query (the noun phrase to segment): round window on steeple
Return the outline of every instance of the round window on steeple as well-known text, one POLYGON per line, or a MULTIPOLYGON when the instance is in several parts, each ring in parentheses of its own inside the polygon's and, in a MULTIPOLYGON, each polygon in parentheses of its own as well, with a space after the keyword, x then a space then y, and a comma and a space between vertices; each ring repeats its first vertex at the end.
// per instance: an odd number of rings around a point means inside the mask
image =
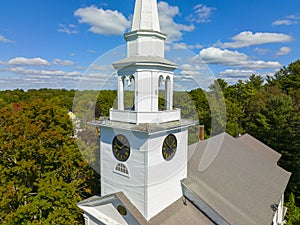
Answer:
POLYGON ((174 156, 176 152, 177 148, 177 140, 175 135, 171 134, 169 134, 164 140, 162 148, 162 154, 164 159, 168 161, 170 161, 174 156))
POLYGON ((125 207, 121 205, 118 205, 117 208, 118 212, 123 216, 126 216, 127 215, 127 211, 125 207))

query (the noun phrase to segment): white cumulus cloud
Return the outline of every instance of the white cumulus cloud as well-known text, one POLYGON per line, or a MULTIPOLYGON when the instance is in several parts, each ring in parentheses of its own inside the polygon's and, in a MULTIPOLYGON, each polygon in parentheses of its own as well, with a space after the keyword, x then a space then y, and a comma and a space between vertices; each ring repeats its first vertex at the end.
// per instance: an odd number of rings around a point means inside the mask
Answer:
POLYGON ((288 25, 296 24, 299 22, 287 19, 283 19, 281 20, 277 20, 272 23, 273 26, 288 25))
POLYGON ((258 53, 260 55, 264 55, 272 50, 269 49, 255 48, 254 51, 258 53))
POLYGON ((12 68, 8 68, 6 71, 20 75, 29 75, 33 76, 33 75, 46 77, 51 76, 82 76, 82 73, 81 73, 77 71, 73 71, 69 72, 70 71, 56 70, 40 70, 30 69, 26 69, 22 67, 14 67, 12 68))
POLYGON ((277 69, 281 67, 281 64, 279 62, 275 61, 271 61, 255 60, 250 60, 242 62, 241 63, 237 65, 240 67, 250 69, 272 69, 277 69))
POLYGON ((73 24, 66 25, 64 24, 59 24, 58 32, 61 32, 69 34, 74 34, 78 33, 78 32, 75 25, 73 24))
POLYGON ((5 37, 1 35, 0 36, 0 42, 7 43, 13 43, 13 41, 8 39, 5 37))
POLYGON ((49 66, 50 64, 47 60, 40 58, 29 58, 21 57, 17 57, 12 59, 7 62, 8 65, 18 65, 35 66, 49 66))
POLYGON ((200 52, 198 56, 206 63, 211 64, 215 64, 227 66, 233 66, 242 68, 247 69, 259 69, 274 68, 278 68, 282 66, 279 62, 269 61, 268 62, 261 60, 251 60, 246 54, 238 52, 239 51, 231 51, 227 49, 221 49, 214 47, 208 47, 210 48, 202 49, 200 52))
POLYGON ((173 45, 173 49, 177 50, 182 49, 187 49, 191 47, 185 43, 174 43, 173 45))
POLYGON ((213 7, 209 7, 203 4, 198 4, 194 6, 193 11, 194 9, 194 14, 189 16, 188 19, 189 20, 193 22, 200 23, 206 23, 211 22, 210 17, 213 11, 217 9, 213 7))
POLYGON ((272 43, 276 43, 289 42, 293 40, 292 36, 280 33, 269 33, 265 32, 265 33, 260 32, 256 33, 253 33, 249 31, 245 31, 240 33, 233 37, 232 38, 233 42, 218 43, 217 45, 218 45, 223 48, 239 48, 257 45, 272 43))
POLYGON ((254 70, 240 70, 228 69, 224 71, 222 71, 219 73, 221 76, 234 77, 248 77, 253 74, 254 74, 258 73, 254 70))
POLYGON ((300 19, 300 16, 296 15, 290 15, 288 16, 287 16, 283 19, 281 19, 277 20, 272 23, 273 26, 279 26, 284 25, 288 26, 289 25, 298 24, 300 19))
POLYGON ((53 62, 54 65, 63 66, 72 66, 76 63, 72 62, 74 61, 68 60, 54 59, 53 62))
POLYGON ((172 48, 176 50, 185 49, 199 49, 203 47, 203 46, 199 44, 193 45, 189 45, 185 43, 181 42, 182 43, 173 43, 172 47, 174 47, 172 48))
POLYGON ((209 47, 209 48, 202 49, 199 54, 200 58, 206 62, 206 63, 215 64, 235 64, 239 62, 244 61, 248 59, 248 57, 246 54, 238 52, 239 51, 231 51, 226 49, 224 50, 217 48, 213 47, 209 47))
POLYGON ((201 71, 205 70, 206 68, 201 65, 193 64, 184 64, 180 66, 179 71, 180 69, 180 74, 188 76, 188 77, 185 78, 191 78, 193 76, 197 75, 201 75, 201 71))
POLYGON ((292 49, 288 47, 281 47, 277 53, 276 52, 276 56, 286 55, 286 54, 290 53, 292 49))
POLYGON ((91 7, 80 8, 75 11, 74 15, 80 18, 79 21, 81 23, 85 23, 89 25, 91 25, 90 26, 89 30, 94 33, 108 35, 119 35, 123 34, 130 25, 131 23, 123 14, 115 10, 105 10, 101 8, 97 8, 96 6, 89 6, 91 7))
MULTIPOLYGON (((90 26, 89 31, 99 34, 110 35, 122 35, 131 25, 130 19, 128 19, 121 13, 115 10, 111 10, 109 9, 105 10, 101 8, 97 8, 96 6, 90 6, 88 7, 80 8, 75 11, 74 15, 79 17, 79 22, 87 24, 90 26)), ((161 30, 162 32, 167 34, 169 42, 177 41, 182 39, 183 32, 190 32, 195 29, 194 25, 190 24, 188 25, 174 22, 174 18, 181 15, 178 7, 169 5, 167 2, 160 1, 158 4, 159 17, 161 30)), ((63 32, 70 33, 72 30, 68 26, 61 24, 60 27, 60 31, 63 32)))
POLYGON ((167 3, 168 2, 162 2, 162 1, 158 3, 158 5, 159 17, 161 29, 162 32, 167 34, 168 36, 168 40, 169 42, 176 41, 182 39, 183 31, 191 32, 195 29, 194 25, 188 25, 176 23, 173 18, 180 15, 179 8, 176 6, 172 6, 167 3))

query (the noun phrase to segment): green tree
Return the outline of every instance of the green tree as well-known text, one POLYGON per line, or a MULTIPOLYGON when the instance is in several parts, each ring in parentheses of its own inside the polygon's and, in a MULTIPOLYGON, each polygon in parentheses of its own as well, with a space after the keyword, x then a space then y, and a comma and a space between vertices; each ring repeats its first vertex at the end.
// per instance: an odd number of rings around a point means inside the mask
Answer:
MULTIPOLYGON (((117 103, 116 98, 117 100, 117 91, 113 90, 102 90, 98 92, 100 93, 99 94, 97 98, 97 105, 99 106, 101 113, 99 113, 103 116, 109 116, 109 110, 114 107, 113 106, 115 101, 117 103)), ((131 96, 125 99, 125 100, 129 99, 132 106, 133 93, 131 93, 131 96)))
POLYGON ((293 98, 294 104, 297 108, 299 110, 300 92, 300 59, 299 59, 294 62, 291 63, 286 67, 281 68, 279 72, 278 72, 273 76, 268 76, 267 79, 267 86, 277 87, 287 94, 293 98))
POLYGON ((300 185, 299 181, 300 171, 300 145, 299 122, 300 121, 299 114, 293 103, 292 98, 276 87, 267 87, 257 92, 256 97, 251 100, 245 115, 243 126, 246 132, 252 135, 281 154, 283 154, 278 164, 292 173, 292 175, 287 189, 287 193, 294 192, 298 198, 300 195, 299 189, 300 185))
POLYGON ((242 106, 235 101, 232 101, 228 99, 226 99, 226 113, 227 117, 226 126, 226 132, 235 137, 239 136, 239 135, 244 133, 244 130, 242 126, 241 127, 241 122, 244 115, 243 111, 242 110, 242 106))
POLYGON ((293 193, 291 193, 288 200, 285 204, 285 205, 287 208, 286 218, 287 222, 286 225, 300 225, 300 208, 298 208, 295 204, 295 197, 293 193))
POLYGON ((251 85, 256 89, 260 89, 262 86, 264 82, 264 80, 262 76, 258 75, 252 74, 246 82, 246 83, 251 85))
POLYGON ((10 104, 0 109, 0 154, 0 224, 82 224, 82 218, 81 213, 76 204, 80 200, 89 196, 94 193, 99 193, 98 186, 97 177, 82 157, 78 149, 76 142, 72 137, 72 124, 68 117, 66 108, 54 106, 50 102, 36 98, 28 103, 22 102, 10 104))
POLYGON ((206 130, 210 129, 211 123, 210 125, 211 118, 208 100, 207 101, 206 93, 201 89, 194 89, 196 90, 191 90, 189 93, 190 97, 193 101, 194 105, 198 112, 199 124, 204 125, 206 129, 206 130))

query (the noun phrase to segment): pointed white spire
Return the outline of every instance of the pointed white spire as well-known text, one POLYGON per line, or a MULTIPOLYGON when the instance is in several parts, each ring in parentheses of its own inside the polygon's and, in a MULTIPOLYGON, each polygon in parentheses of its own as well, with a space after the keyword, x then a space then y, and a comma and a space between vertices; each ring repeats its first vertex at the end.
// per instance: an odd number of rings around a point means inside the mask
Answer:
POLYGON ((156 31, 160 32, 160 28, 159 21, 157 5, 157 0, 136 0, 134 12, 132 27, 131 31, 142 30, 149 30, 156 31))

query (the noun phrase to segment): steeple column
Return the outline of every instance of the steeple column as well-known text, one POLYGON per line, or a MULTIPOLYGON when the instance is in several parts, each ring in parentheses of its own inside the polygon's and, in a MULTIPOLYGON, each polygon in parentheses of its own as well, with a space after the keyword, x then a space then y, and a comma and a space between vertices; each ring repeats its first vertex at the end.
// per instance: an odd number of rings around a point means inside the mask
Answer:
POLYGON ((118 110, 124 110, 124 80, 122 76, 118 76, 118 110))
POLYGON ((172 82, 170 77, 167 77, 165 81, 165 110, 172 110, 173 106, 172 107, 173 103, 173 87, 172 82))

